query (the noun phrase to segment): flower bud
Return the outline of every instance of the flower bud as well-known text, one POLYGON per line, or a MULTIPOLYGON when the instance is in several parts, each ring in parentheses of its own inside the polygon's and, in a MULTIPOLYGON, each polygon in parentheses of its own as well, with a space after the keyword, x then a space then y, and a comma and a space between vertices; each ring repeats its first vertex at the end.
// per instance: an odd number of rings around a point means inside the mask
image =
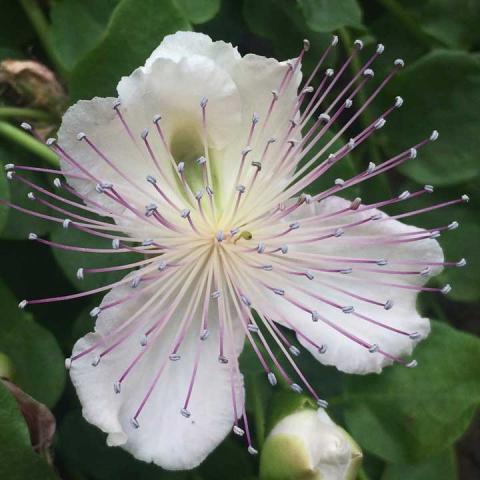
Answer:
POLYGON ((362 462, 362 452, 354 440, 340 427, 335 424, 322 408, 317 411, 310 409, 304 409, 284 417, 272 430, 268 436, 262 451, 260 467, 260 479, 265 480, 354 480, 362 462))

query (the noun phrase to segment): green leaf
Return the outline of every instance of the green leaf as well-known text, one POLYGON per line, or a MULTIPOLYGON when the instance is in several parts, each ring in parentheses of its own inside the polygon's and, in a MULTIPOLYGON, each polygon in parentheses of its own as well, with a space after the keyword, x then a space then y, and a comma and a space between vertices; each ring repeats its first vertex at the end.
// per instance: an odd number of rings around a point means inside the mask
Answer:
POLYGON ((0 45, 4 48, 16 48, 25 47, 30 40, 34 37, 34 33, 28 19, 25 15, 21 7, 19 2, 10 0, 0 0, 0 45))
POLYGON ((204 23, 212 19, 218 13, 221 4, 221 0, 175 0, 175 3, 189 21, 195 24, 199 24, 204 23))
POLYGON ((65 382, 64 360, 63 355, 54 337, 49 331, 35 323, 32 316, 21 311, 17 306, 18 302, 4 284, 0 282, 0 304, 2 308, 0 315, 0 350, 10 358, 14 369, 14 376, 12 380, 30 395, 50 408, 55 404, 63 390, 65 382))
POLYGON ((457 440, 468 426, 480 402, 480 381, 478 377, 478 366, 480 362, 480 343, 479 339, 432 320, 432 334, 415 350, 418 367, 412 370, 399 365, 388 368, 381 375, 349 376, 346 381, 345 406, 345 417, 347 429, 363 448, 388 461, 402 463, 414 463, 440 452, 457 440))
POLYGON ((90 98, 95 95, 100 96, 115 95, 115 88, 121 77, 128 74, 136 68, 143 65, 150 54, 159 44, 165 35, 181 30, 190 30, 191 26, 172 0, 145 0, 140 4, 135 0, 121 0, 112 14, 103 39, 96 48, 77 64, 73 71, 70 86, 70 93, 73 100, 77 100, 81 98, 90 98))
MULTIPOLYGON (((77 278, 77 270, 80 268, 98 268, 108 267, 126 264, 141 260, 143 256, 133 253, 85 253, 65 250, 58 248, 54 248, 53 253, 58 263, 68 278, 79 290, 87 290, 118 281, 126 275, 129 270, 124 270, 100 273, 85 273, 83 280, 77 278)), ((69 245, 90 248, 112 249, 111 241, 90 235, 73 228, 65 229, 60 226, 53 231, 50 238, 54 242, 69 245)))
POLYGON ((0 478, 11 480, 52 480, 57 478, 53 471, 44 460, 32 450, 28 429, 24 419, 20 412, 16 401, 4 385, 0 382, 0 457, 0 478))
POLYGON ((455 456, 453 449, 449 449, 430 459, 422 463, 413 465, 403 464, 389 464, 386 468, 381 480, 457 480, 455 456))
POLYGON ((312 30, 319 32, 331 32, 341 27, 348 26, 362 28, 362 12, 360 7, 356 0, 298 0, 308 25, 312 30))
POLYGON ((387 150, 392 156, 428 137, 433 129, 439 130, 440 134, 439 140, 422 148, 415 160, 406 162, 401 169, 403 173, 421 183, 432 183, 438 185, 452 185, 472 178, 479 174, 478 152, 480 148, 480 126, 478 122, 477 113, 480 108, 480 61, 468 53, 447 51, 434 51, 401 72, 386 91, 391 98, 399 94, 406 100, 405 105, 389 118, 387 150))
POLYGON ((75 0, 58 0, 53 3, 50 13, 52 42, 59 58, 67 70, 71 70, 78 61, 87 53, 95 47, 102 37, 111 14, 119 0, 83 0, 79 2, 75 0))

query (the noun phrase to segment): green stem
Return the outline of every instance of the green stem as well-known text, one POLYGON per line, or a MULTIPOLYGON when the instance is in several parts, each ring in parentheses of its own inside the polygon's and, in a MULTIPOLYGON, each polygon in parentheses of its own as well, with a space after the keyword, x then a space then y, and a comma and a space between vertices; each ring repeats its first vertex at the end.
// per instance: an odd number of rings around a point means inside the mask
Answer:
POLYGON ((392 16, 396 18, 406 31, 421 45, 427 50, 431 50, 432 46, 432 38, 423 32, 415 18, 396 0, 377 0, 385 9, 389 11, 392 16))
POLYGON ((19 0, 25 13, 33 26, 46 53, 57 71, 65 78, 68 72, 66 71, 55 50, 50 31, 50 26, 42 10, 36 0, 19 0))
POLYGON ((265 414, 264 410, 265 406, 263 404, 261 397, 257 392, 257 385, 259 381, 257 375, 252 382, 252 391, 254 414, 254 418, 256 437, 258 443, 258 447, 261 449, 263 446, 265 439, 265 414))
POLYGON ((23 119, 42 120, 48 121, 52 119, 51 115, 47 112, 40 110, 33 109, 29 108, 9 107, 0 107, 0 118, 11 118, 11 117, 23 119))
POLYGON ((21 146, 32 153, 40 157, 49 164, 57 168, 59 165, 58 156, 43 144, 22 130, 4 121, 0 121, 0 135, 11 142, 21 146))

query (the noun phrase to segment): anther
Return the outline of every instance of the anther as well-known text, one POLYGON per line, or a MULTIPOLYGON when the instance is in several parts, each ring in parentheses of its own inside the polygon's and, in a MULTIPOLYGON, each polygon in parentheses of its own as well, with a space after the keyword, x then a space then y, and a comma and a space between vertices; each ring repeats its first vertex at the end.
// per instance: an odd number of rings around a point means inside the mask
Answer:
POLYGON ((84 279, 84 268, 78 268, 76 274, 77 279, 82 280, 84 279))
POLYGON ((153 185, 154 185, 158 182, 157 181, 155 177, 151 175, 147 175, 146 180, 153 185))
POLYGON ((392 299, 388 299, 384 304, 384 309, 386 310, 390 310, 394 305, 394 301, 392 299))
POLYGON ((214 193, 212 188, 211 187, 207 185, 205 188, 205 190, 210 197, 213 197, 214 193))
POLYGON ((177 353, 172 353, 169 355, 169 359, 172 361, 179 361, 181 359, 181 355, 177 353))
POLYGON ((94 307, 89 313, 90 317, 94 318, 98 316, 101 312, 101 308, 97 306, 98 307, 94 307))
POLYGON ((312 200, 312 196, 309 194, 302 193, 300 196, 300 200, 303 204, 303 202, 307 204, 311 204, 312 200))
POLYGON ((29 240, 34 241, 32 240, 36 240, 38 239, 38 235, 34 233, 29 233, 28 238, 29 240))
POLYGON ((186 408, 182 408, 180 411, 181 415, 185 417, 185 418, 189 418, 191 415, 191 414, 186 408))
POLYGON ((300 228, 300 224, 298 222, 294 222, 290 224, 289 227, 290 230, 295 230, 300 228))
POLYGON ((120 240, 117 238, 112 240, 112 248, 115 249, 119 249, 120 247, 120 240))
POLYGON ((345 184, 345 180, 341 178, 337 178, 336 180, 335 178, 334 184, 337 186, 343 186, 345 184))
POLYGON ((130 421, 131 425, 136 429, 137 429, 141 426, 140 425, 137 419, 136 418, 132 418, 130 421))
POLYGON ((405 366, 408 368, 415 368, 418 364, 419 363, 415 360, 412 360, 412 361, 406 364, 405 366))
POLYGON ((66 358, 64 362, 64 363, 66 370, 70 370, 72 363, 72 362, 71 358, 66 358))
POLYGON ((201 108, 205 108, 208 102, 208 98, 205 96, 203 96, 200 101, 200 104, 201 108))
POLYGON ((113 104, 112 108, 115 109, 119 108, 121 105, 121 101, 120 99, 116 99, 113 104))
POLYGON ((411 195, 409 191, 407 190, 403 192, 397 197, 401 200, 404 200, 408 198, 411 195))
POLYGON ((262 163, 258 161, 252 161, 251 164, 252 166, 256 167, 258 171, 261 171, 262 169, 262 163))
POLYGON ((71 220, 67 218, 68 219, 65 219, 62 223, 62 225, 64 229, 68 229, 71 222, 71 220))
POLYGON ((449 293, 452 289, 452 288, 450 284, 446 284, 441 290, 441 293, 445 295, 449 293))
POLYGON ((465 194, 461 196, 461 200, 466 203, 468 203, 470 200, 469 196, 465 194))
POLYGON ((326 113, 323 113, 319 115, 318 119, 322 122, 327 123, 331 120, 331 116, 330 115, 326 113))
POLYGON ((413 332, 409 334, 409 338, 413 340, 417 340, 421 338, 421 334, 420 333, 415 331, 416 332, 413 332))
POLYGON ((154 124, 157 124, 162 118, 162 116, 158 114, 155 114, 152 119, 154 124))
POLYGON ((92 361, 91 364, 94 367, 98 366, 101 360, 101 359, 100 355, 95 355, 95 356, 92 361))
POLYGON ((290 345, 289 348, 289 350, 292 354, 293 355, 297 357, 299 356, 301 352, 300 351, 295 345, 290 345))
POLYGON ((305 277, 309 280, 313 280, 314 279, 314 275, 309 271, 308 270, 304 272, 305 277))
POLYGON ((378 351, 379 347, 377 344, 372 344, 368 349, 368 350, 370 353, 374 353, 378 351))
POLYGON ((388 263, 387 259, 381 258, 383 259, 380 259, 375 263, 379 266, 386 266, 388 263))
POLYGON ((330 68, 326 70, 325 75, 328 77, 330 77, 334 75, 334 70, 330 68))
POLYGON ((340 237, 345 233, 343 229, 341 228, 337 228, 334 233, 334 236, 338 238, 339 237, 340 237))
POLYGON ((152 246, 154 242, 153 239, 144 239, 142 242, 142 246, 147 246, 145 247, 152 246))
POLYGON ((151 203, 145 206, 145 215, 148 217, 152 216, 157 210, 158 207, 157 206, 155 203, 151 203))
POLYGON ((52 137, 51 137, 47 139, 45 143, 46 143, 47 146, 53 146, 57 141, 57 139, 52 137))
POLYGON ((183 173, 183 172, 185 168, 185 163, 183 162, 179 162, 177 165, 177 170, 179 173, 183 173))
POLYGON ((379 220, 383 218, 383 214, 381 213, 379 213, 371 216, 371 220, 375 221, 379 220))
POLYGON ((346 109, 348 109, 352 107, 353 103, 352 99, 349 99, 349 98, 345 100, 344 105, 346 109))
POLYGON ((440 231, 434 231, 430 233, 429 238, 434 239, 435 239, 441 236, 441 235, 440 231))
POLYGON ((404 101, 402 97, 400 96, 396 96, 394 105, 396 108, 400 108, 403 105, 404 101))
POLYGON ((252 124, 254 124, 254 125, 258 123, 260 119, 259 114, 256 112, 254 112, 252 116, 252 124))
POLYGON ((303 42, 303 48, 306 53, 310 48, 310 41, 308 39, 304 39, 303 42))
POLYGON ((56 177, 53 182, 53 185, 57 188, 61 188, 61 180, 57 177, 56 177))
POLYGON ((271 271, 273 270, 273 266, 271 264, 261 265, 262 270, 267 271, 271 271))
POLYGON ((265 249, 265 243, 263 242, 259 242, 257 246, 257 253, 261 254, 264 253, 265 249))
POLYGON ((402 68, 403 68, 405 64, 404 60, 399 58, 394 61, 394 65, 399 67, 402 68))
POLYGON ((348 146, 351 150, 355 147, 356 143, 354 139, 352 137, 348 142, 348 146))
POLYGON ((130 287, 133 289, 137 288, 141 281, 141 277, 137 276, 131 282, 130 287))
POLYGON ((267 375, 268 380, 271 385, 272 386, 278 385, 277 384, 277 379, 274 373, 273 372, 269 372, 267 375))
POLYGON ((218 358, 219 363, 224 364, 228 364, 228 359, 223 355, 219 355, 218 358))
POLYGON ((371 68, 364 70, 363 74, 364 76, 373 78, 374 77, 374 73, 373 69, 369 69, 371 68))
POLYGON ((356 210, 360 207, 362 200, 360 197, 356 197, 351 203, 350 208, 352 210, 356 210))
POLYGON ((200 166, 205 164, 207 160, 206 161, 206 157, 202 156, 201 156, 197 158, 196 161, 197 164, 200 165, 200 166))
POLYGON ((213 299, 217 299, 221 296, 221 292, 218 290, 216 290, 212 292, 210 296, 213 299))
POLYGON ((236 190, 240 193, 242 194, 246 191, 246 187, 243 185, 240 184, 236 186, 236 190))
POLYGON ((218 242, 222 242, 224 240, 224 236, 225 236, 223 231, 218 231, 216 234, 216 238, 218 242))
POLYGON ((238 436, 243 436, 245 432, 244 431, 243 429, 236 425, 234 425, 233 428, 233 432, 238 436))
POLYGON ((351 267, 347 267, 349 268, 341 269, 339 272, 342 274, 350 274, 354 271, 353 270, 351 267))
POLYGON ((287 254, 288 252, 288 245, 284 244, 285 245, 281 245, 280 249, 282 254, 287 254))
POLYGON ((146 127, 141 133, 140 135, 143 140, 145 140, 147 137, 149 133, 149 131, 146 127))
POLYGON ((463 258, 457 262, 456 265, 458 267, 462 267, 466 266, 467 262, 465 258, 463 258))
POLYGON ((121 390, 121 383, 119 382, 115 382, 113 386, 114 392, 114 393, 119 394, 120 394, 121 390))
MULTIPOLYGON (((159 264, 158 269, 160 271, 164 271, 167 267, 167 263, 165 261, 161 261, 159 264)), ((139 278, 141 277, 136 277, 139 278)))
POLYGON ((384 45, 380 43, 380 44, 377 45, 376 53, 378 54, 382 54, 383 53, 385 49, 384 45))
POLYGON ((430 138, 431 141, 435 141, 437 140, 439 136, 439 132, 436 130, 435 130, 431 133, 430 138))
POLYGON ((332 37, 331 46, 333 46, 333 47, 337 45, 339 39, 337 35, 333 35, 332 37))
POLYGON ((326 353, 328 348, 326 344, 322 344, 318 349, 318 353, 320 354, 324 354, 326 353))
POLYGON ((325 409, 328 408, 328 404, 329 405, 327 401, 323 399, 317 399, 317 405, 321 408, 325 409))
POLYGON ((26 307, 28 302, 26 301, 28 300, 22 300, 20 303, 19 301, 18 308, 22 310, 26 307))
POLYGON ((386 123, 386 120, 384 118, 380 118, 374 125, 374 128, 378 130, 384 127, 386 123))
POLYGON ((312 310, 311 313, 312 320, 313 322, 317 322, 318 321, 320 317, 318 312, 316 310, 312 310))
POLYGON ((268 144, 272 144, 276 142, 276 138, 274 137, 270 137, 267 141, 268 144))
POLYGON ((251 446, 248 446, 247 450, 249 454, 253 455, 257 455, 258 453, 258 452, 254 447, 250 445, 251 446))
POLYGON ((140 344, 143 348, 144 347, 146 346, 148 342, 148 338, 145 334, 141 336, 140 340, 140 344))
POLYGON ((447 226, 448 230, 454 230, 458 228, 459 227, 459 223, 457 221, 453 221, 447 226))
POLYGON ((203 192, 201 190, 199 191, 195 194, 195 199, 198 201, 200 201, 203 196, 203 192))
MULTIPOLYGON (((314 88, 312 86, 308 86, 304 88, 303 87, 302 94, 312 93, 314 90, 314 88)), ((292 125, 295 124, 294 126, 298 125, 296 124, 298 123, 294 120, 290 120, 290 123, 291 121, 292 125)))
POLYGON ((272 290, 276 295, 283 296, 285 295, 285 291, 283 289, 279 288, 273 288, 272 290))
POLYGON ((254 333, 258 333, 259 331, 259 330, 258 326, 252 323, 250 323, 247 325, 247 329, 251 332, 254 333))
POLYGON ((368 174, 372 174, 376 167, 376 164, 372 162, 369 162, 366 172, 368 174))
POLYGON ((182 210, 181 215, 182 218, 187 218, 190 214, 190 210, 188 208, 184 208, 186 209, 182 210))
POLYGON ((272 90, 272 92, 271 92, 275 101, 278 100, 279 96, 279 94, 277 90, 272 90))
POLYGON ((6 177, 8 180, 12 180, 14 175, 14 171, 7 171, 6 177))
POLYGON ((358 39, 357 38, 354 42, 354 46, 358 48, 360 50, 362 49, 364 45, 362 40, 358 39))
POLYGON ((252 306, 251 305, 251 302, 249 298, 242 294, 241 296, 240 294, 240 298, 243 303, 248 307, 252 306))
POLYGON ((200 336, 200 340, 203 341, 204 341, 208 338, 209 334, 210 333, 208 329, 204 329, 201 334, 200 336))
POLYGON ((354 307, 352 306, 346 306, 342 307, 342 312, 346 314, 349 314, 354 312, 354 307))
POLYGON ((428 193, 433 193, 434 189, 435 188, 431 185, 427 185, 429 184, 425 185, 424 186, 424 190, 428 193))
POLYGON ((12 170, 16 167, 15 166, 13 163, 9 163, 4 166, 4 169, 7 171, 12 170))
POLYGON ((76 137, 78 141, 81 141, 86 138, 86 134, 83 132, 79 132, 76 137))
POLYGON ((417 156, 417 149, 413 148, 411 148, 409 152, 409 155, 410 159, 415 159, 417 156))
POLYGON ((292 383, 290 386, 291 389, 296 393, 301 394, 303 391, 302 387, 296 383, 292 383))

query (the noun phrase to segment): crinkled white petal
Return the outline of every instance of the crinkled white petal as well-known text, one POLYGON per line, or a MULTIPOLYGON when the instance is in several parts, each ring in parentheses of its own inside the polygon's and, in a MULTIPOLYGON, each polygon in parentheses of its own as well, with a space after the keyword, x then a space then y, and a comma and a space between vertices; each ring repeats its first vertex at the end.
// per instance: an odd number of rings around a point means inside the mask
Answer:
MULTIPOLYGON (((137 328, 127 340, 103 357, 96 367, 91 365, 95 352, 73 361, 70 373, 83 407, 83 414, 85 418, 108 434, 107 443, 112 446, 121 446, 139 459, 158 464, 164 468, 174 470, 195 468, 224 439, 231 429, 234 421, 230 376, 230 369, 234 363, 222 364, 218 362, 218 322, 215 311, 211 311, 209 324, 210 336, 202 344, 202 352, 191 399, 188 408, 191 414, 189 419, 179 414, 185 400, 192 373, 196 349, 198 345, 199 319, 195 318, 179 351, 181 359, 177 361, 167 360, 166 367, 138 419, 140 426, 137 430, 131 423, 131 419, 139 406, 161 364, 171 351, 187 302, 182 302, 168 326, 156 341, 150 340, 146 347, 140 346, 140 339, 145 328, 137 328), (149 349, 141 361, 134 367, 121 386, 121 393, 115 394, 113 386, 142 348, 149 349)), ((73 356, 101 340, 105 346, 100 351, 111 345, 111 341, 120 337, 114 334, 150 297, 142 294, 136 299, 104 311, 98 316, 95 333, 90 333, 78 341, 74 347, 73 356)), ((128 286, 115 287, 104 299, 102 304, 110 303, 133 292, 128 286)), ((237 377, 237 402, 239 415, 242 411, 244 398, 243 377, 237 377)), ((235 327, 235 351, 238 356, 243 345, 243 334, 235 327)), ((143 325, 151 325, 162 313, 157 311, 156 315, 142 319, 143 325)))

